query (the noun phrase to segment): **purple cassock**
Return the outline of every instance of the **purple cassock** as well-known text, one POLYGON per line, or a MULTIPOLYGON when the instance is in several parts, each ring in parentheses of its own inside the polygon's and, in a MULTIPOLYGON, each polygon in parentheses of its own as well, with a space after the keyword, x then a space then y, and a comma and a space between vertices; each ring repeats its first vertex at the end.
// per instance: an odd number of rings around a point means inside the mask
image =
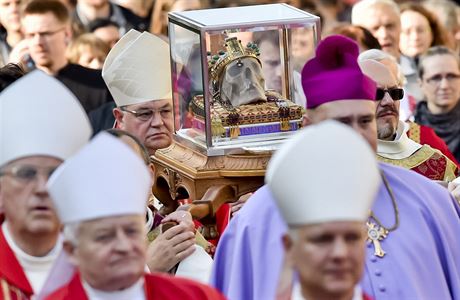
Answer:
POLYGON ((273 299, 276 292, 278 279, 283 264, 284 252, 281 238, 288 229, 267 186, 263 186, 251 196, 243 207, 230 222, 219 241, 214 258, 213 272, 211 276, 211 284, 218 289, 230 300, 237 299, 273 299))
MULTIPOLYGON (((446 189, 414 172, 381 163, 380 165, 393 191, 399 213, 400 226, 379 243, 386 254, 382 258, 375 256, 373 245, 368 245, 364 277, 362 281, 363 291, 375 299, 401 300, 412 299, 460 299, 460 240, 457 236, 460 232, 460 209, 446 189)), ((230 223, 220 240, 217 250, 211 282, 230 299, 274 299, 284 256, 281 238, 286 231, 287 227, 279 212, 268 188, 264 186, 255 193, 230 223)), ((392 227, 395 221, 395 213, 389 193, 382 184, 372 211, 385 227, 392 227)))

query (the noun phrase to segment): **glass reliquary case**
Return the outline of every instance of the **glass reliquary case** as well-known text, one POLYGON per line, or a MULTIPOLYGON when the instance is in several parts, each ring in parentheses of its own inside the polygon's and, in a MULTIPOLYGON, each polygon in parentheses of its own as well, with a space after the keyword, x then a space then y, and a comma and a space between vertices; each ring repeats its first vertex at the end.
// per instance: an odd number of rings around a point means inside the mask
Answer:
POLYGON ((285 4, 264 5, 180 12, 169 13, 169 37, 170 41, 176 138, 180 141, 193 144, 195 148, 203 149, 208 156, 222 155, 238 149, 253 150, 272 150, 284 139, 300 128, 305 105, 305 98, 302 91, 300 73, 305 62, 312 56, 319 37, 319 17, 285 4))

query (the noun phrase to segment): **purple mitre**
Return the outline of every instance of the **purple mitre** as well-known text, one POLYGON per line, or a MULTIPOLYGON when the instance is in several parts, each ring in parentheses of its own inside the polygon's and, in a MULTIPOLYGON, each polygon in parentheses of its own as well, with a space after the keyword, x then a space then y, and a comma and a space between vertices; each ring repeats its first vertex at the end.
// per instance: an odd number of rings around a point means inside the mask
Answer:
POLYGON ((316 50, 316 57, 307 62, 302 71, 302 86, 307 99, 307 108, 315 108, 325 103, 340 100, 375 100, 376 94, 376 83, 364 74, 359 67, 357 60, 359 53, 359 48, 355 41, 344 36, 338 35, 332 35, 320 42, 316 50))

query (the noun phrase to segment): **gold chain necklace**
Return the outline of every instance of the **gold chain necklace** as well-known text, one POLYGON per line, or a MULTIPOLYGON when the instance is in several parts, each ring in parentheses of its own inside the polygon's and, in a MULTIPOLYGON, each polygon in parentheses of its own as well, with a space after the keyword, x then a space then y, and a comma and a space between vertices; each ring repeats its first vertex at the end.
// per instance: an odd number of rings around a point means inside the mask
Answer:
POLYGON ((392 190, 383 172, 381 172, 381 177, 385 187, 391 199, 394 211, 395 218, 395 222, 392 227, 386 228, 377 217, 376 217, 372 211, 371 212, 367 223, 366 223, 368 231, 368 237, 367 239, 368 243, 373 243, 374 247, 374 255, 378 257, 383 257, 386 253, 382 248, 380 242, 381 241, 388 236, 389 233, 396 230, 399 226, 399 212, 397 204, 392 190))

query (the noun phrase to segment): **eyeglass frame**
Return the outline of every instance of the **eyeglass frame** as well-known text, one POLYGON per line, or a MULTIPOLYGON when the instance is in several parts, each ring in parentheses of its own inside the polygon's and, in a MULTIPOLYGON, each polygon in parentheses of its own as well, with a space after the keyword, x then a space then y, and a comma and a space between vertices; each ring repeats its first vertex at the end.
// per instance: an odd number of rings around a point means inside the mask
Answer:
POLYGON ((165 108, 165 107, 159 109, 143 108, 142 108, 138 110, 130 110, 125 107, 127 106, 122 106, 120 107, 119 107, 121 111, 130 113, 137 119, 143 122, 147 122, 152 120, 153 116, 157 113, 159 113, 161 118, 162 119, 167 118, 161 114, 164 113, 166 112, 172 116, 173 111, 172 107, 165 108), (142 117, 138 114, 141 114, 148 111, 148 112, 153 114, 147 119, 143 120, 142 117))
POLYGON ((32 33, 25 33, 24 35, 25 39, 32 39, 37 35, 41 38, 47 39, 56 34, 64 30, 66 30, 67 27, 63 26, 65 27, 62 27, 53 31, 36 32, 32 33))
POLYGON ((454 82, 452 81, 459 80, 460 78, 460 74, 451 73, 447 73, 445 74, 438 74, 434 75, 429 78, 425 78, 424 81, 428 84, 432 86, 439 86, 444 78, 446 80, 450 83, 454 82))
POLYGON ((0 177, 8 175, 25 183, 29 183, 37 180, 39 173, 43 176, 45 176, 47 180, 49 179, 52 174, 58 167, 45 167, 28 164, 17 164, 19 165, 12 166, 9 170, 1 169, 0 170, 0 177), (29 168, 29 170, 33 170, 35 173, 32 175, 27 176, 23 175, 19 175, 20 171, 26 169, 24 168, 29 168), (41 172, 38 170, 46 170, 47 172, 48 173, 41 172))
POLYGON ((397 87, 394 87, 385 89, 381 88, 377 88, 376 91, 376 101, 380 101, 384 99, 386 93, 387 95, 387 92, 393 101, 399 101, 403 99, 405 94, 404 89, 402 88, 397 87), (392 94, 393 91, 396 91, 401 92, 401 98, 397 99, 394 98, 392 94), (379 91, 383 91, 383 93, 382 97, 377 97, 379 91))

